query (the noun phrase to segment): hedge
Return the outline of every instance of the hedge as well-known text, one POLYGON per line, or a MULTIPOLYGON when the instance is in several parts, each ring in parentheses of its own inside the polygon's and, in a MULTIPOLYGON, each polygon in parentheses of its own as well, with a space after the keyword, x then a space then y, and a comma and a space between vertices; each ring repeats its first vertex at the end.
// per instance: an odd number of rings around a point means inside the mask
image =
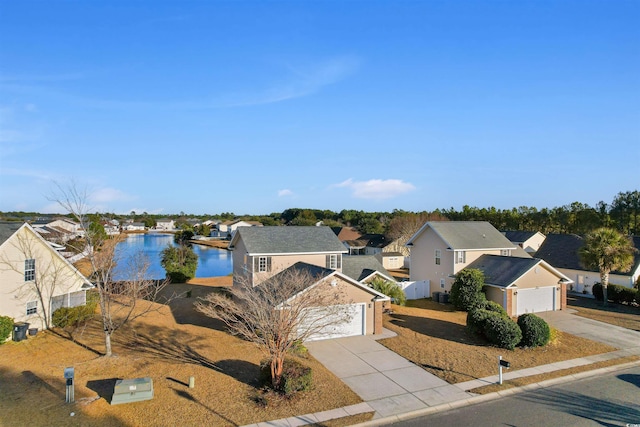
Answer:
POLYGON ((477 308, 483 309, 498 313, 504 316, 509 316, 503 306, 493 301, 487 300, 485 300, 477 304, 476 307, 477 308))
POLYGON ((522 341, 522 332, 518 324, 509 318, 500 315, 496 313, 488 316, 484 323, 484 334, 490 342, 502 348, 512 350, 522 341))
POLYGON ((0 316, 0 344, 2 344, 11 336, 14 324, 14 319, 10 317, 6 316, 0 316))
POLYGON ((592 287, 592 292, 594 296, 597 301, 603 301, 604 297, 603 296, 603 288, 601 283, 595 283, 592 287))
POLYGON ((546 345, 550 339, 550 328, 546 321, 531 312, 518 317, 517 323, 522 332, 522 339, 519 345, 525 347, 537 347, 546 345))
POLYGON ((484 335, 485 323, 488 317, 495 314, 488 310, 480 308, 475 308, 468 312, 467 317, 467 328, 469 332, 473 334, 484 335))
MULTIPOLYGON (((614 284, 609 284, 607 287, 607 299, 615 303, 631 303, 637 300, 638 296, 638 292, 636 289, 614 284)), ((603 289, 601 283, 596 283, 593 287, 593 293, 597 301, 603 301, 603 289)))
POLYGON ((86 304, 84 305, 73 307, 62 307, 54 311, 52 318, 52 324, 57 327, 64 328, 68 326, 76 326, 85 322, 93 318, 99 299, 97 292, 88 292, 87 297, 86 304))

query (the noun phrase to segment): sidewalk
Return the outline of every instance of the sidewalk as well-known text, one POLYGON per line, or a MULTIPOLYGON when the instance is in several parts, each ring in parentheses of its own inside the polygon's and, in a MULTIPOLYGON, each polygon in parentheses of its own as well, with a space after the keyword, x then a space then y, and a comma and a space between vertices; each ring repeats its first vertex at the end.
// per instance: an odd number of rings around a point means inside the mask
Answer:
MULTIPOLYGON (((375 412, 374 419, 358 426, 374 426, 388 424, 396 421, 409 419, 468 405, 476 404, 514 394, 532 390, 618 370, 631 366, 639 365, 640 361, 628 363, 579 373, 531 384, 521 387, 506 389, 498 392, 480 395, 465 392, 471 389, 497 383, 498 375, 451 385, 449 386, 457 388, 457 392, 447 398, 446 394, 441 394, 437 388, 432 389, 433 393, 429 394, 428 402, 422 401, 419 406, 408 409, 403 402, 406 396, 398 395, 396 410, 383 415, 367 402, 322 412, 253 424, 244 427, 296 427, 369 412, 375 412), (464 397, 460 392, 469 396, 464 397)), ((632 355, 640 355, 640 346, 632 349, 627 349, 596 355, 510 372, 503 373, 503 381, 551 372, 632 355)))
MULTIPOLYGON (((617 370, 624 367, 638 365, 640 361, 588 371, 483 395, 472 394, 469 390, 499 382, 496 375, 455 384, 449 384, 380 345, 370 335, 309 343, 308 347, 312 355, 348 385, 363 399, 363 403, 327 411, 254 424, 245 427, 292 427, 323 422, 332 419, 365 413, 374 412, 373 420, 362 424, 364 426, 389 424, 395 421, 417 417, 458 407, 484 402, 505 396, 617 370)), ((513 371, 503 370, 503 381, 547 373, 633 355, 640 356, 640 344, 639 333, 588 319, 579 318, 570 314, 573 310, 544 313, 549 323, 562 330, 599 341, 617 345, 620 350, 513 371)), ((392 332, 386 330, 384 335, 374 337, 378 339, 389 337, 392 332)))

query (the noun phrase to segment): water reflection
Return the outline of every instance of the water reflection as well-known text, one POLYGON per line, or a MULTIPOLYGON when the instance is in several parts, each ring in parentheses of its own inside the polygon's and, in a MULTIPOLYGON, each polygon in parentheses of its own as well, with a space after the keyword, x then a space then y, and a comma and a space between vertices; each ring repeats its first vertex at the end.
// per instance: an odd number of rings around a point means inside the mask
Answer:
MULTIPOLYGON (((131 234, 116 247, 116 255, 120 265, 113 272, 115 280, 126 280, 127 260, 137 253, 142 252, 149 258, 150 266, 147 275, 148 279, 162 279, 166 274, 160 263, 161 253, 168 245, 175 246, 172 234, 151 233, 147 234, 131 234)), ((196 277, 207 277, 224 276, 232 273, 232 260, 230 251, 198 245, 193 245, 193 249, 198 256, 198 266, 196 272, 196 277)))

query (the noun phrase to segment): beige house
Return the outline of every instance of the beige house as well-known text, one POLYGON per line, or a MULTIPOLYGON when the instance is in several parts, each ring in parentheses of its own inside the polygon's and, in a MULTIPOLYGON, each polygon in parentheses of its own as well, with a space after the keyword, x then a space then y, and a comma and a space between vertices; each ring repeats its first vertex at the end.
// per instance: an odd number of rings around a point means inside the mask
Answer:
POLYGON ((514 317, 522 314, 561 310, 566 308, 566 296, 567 286, 573 281, 541 259, 492 255, 483 255, 467 267, 483 271, 485 278, 485 292, 487 299, 502 305, 510 316, 514 317))
POLYGON ((28 322, 32 328, 45 329, 50 322, 52 313, 58 308, 82 305, 86 303, 86 290, 94 286, 27 223, 22 224, 6 222, 1 222, 0 227, 0 315, 12 317, 17 322, 28 322))
POLYGON ((290 268, 303 268, 313 271, 313 277, 318 279, 312 286, 326 286, 346 295, 346 301, 354 315, 352 321, 329 334, 315 339, 333 338, 343 336, 374 334, 382 334, 382 315, 385 305, 390 299, 357 280, 362 275, 371 278, 361 267, 353 266, 350 270, 356 278, 343 273, 343 256, 347 250, 330 228, 323 226, 298 226, 284 227, 270 226, 268 227, 239 227, 228 247, 233 253, 233 278, 234 286, 245 280, 254 285, 259 285, 290 268))
POLYGON ((410 267, 410 281, 428 282, 430 292, 450 292, 455 275, 484 254, 510 256, 517 247, 488 222, 480 221, 432 221, 425 224, 410 238, 406 245, 411 248, 410 267))
POLYGON ((503 233, 507 239, 524 250, 527 253, 531 255, 535 253, 540 247, 544 241, 546 237, 545 235, 537 231, 503 231, 503 233))

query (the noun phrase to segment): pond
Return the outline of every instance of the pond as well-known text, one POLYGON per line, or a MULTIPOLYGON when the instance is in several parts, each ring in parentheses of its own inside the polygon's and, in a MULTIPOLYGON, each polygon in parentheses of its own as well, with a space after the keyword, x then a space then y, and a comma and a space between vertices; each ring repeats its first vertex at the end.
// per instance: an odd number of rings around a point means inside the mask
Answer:
MULTIPOLYGON (((128 259, 138 253, 142 252, 148 257, 150 264, 147 274, 147 278, 152 279, 163 279, 166 273, 160 262, 161 258, 161 253, 168 245, 175 246, 172 234, 152 233, 145 234, 131 234, 116 247, 116 253, 121 265, 126 265, 128 259)), ((232 272, 232 260, 231 253, 226 250, 193 244, 194 251, 198 256, 198 266, 196 272, 196 277, 207 277, 226 276, 232 272)), ((125 268, 115 268, 114 275, 115 280, 127 280, 125 268)))

